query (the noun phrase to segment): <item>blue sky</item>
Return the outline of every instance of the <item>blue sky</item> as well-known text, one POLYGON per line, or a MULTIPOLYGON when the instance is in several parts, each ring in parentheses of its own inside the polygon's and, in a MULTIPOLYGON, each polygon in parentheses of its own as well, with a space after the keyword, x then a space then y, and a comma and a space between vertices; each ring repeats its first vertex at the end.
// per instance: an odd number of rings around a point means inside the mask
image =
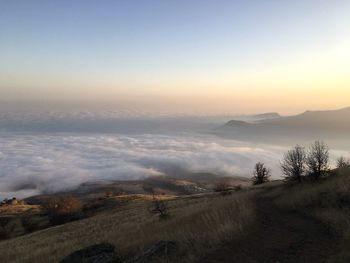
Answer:
MULTIPOLYGON (((200 96, 205 97, 218 91, 225 97, 237 94, 249 101, 249 92, 260 90, 273 93, 293 89, 289 84, 282 81, 261 85, 265 80, 277 75, 295 73, 293 79, 298 86, 305 86, 311 81, 315 87, 320 80, 298 80, 298 69, 302 66, 312 67, 313 63, 320 65, 316 58, 331 54, 323 63, 335 60, 338 69, 343 66, 342 53, 349 40, 350 1, 342 1, 194 1, 74 1, 0 0, 0 91, 4 100, 16 101, 19 93, 33 100, 75 100, 85 94, 91 99, 130 98, 144 96, 153 101, 165 96, 177 98, 200 96), (284 67, 284 72, 273 71, 284 67)), ((343 80, 339 88, 342 93, 350 82, 343 80)), ((334 98, 329 106, 344 103, 334 98)), ((327 80, 340 77, 332 73, 327 80)), ((322 70, 310 74, 320 75, 322 70)))

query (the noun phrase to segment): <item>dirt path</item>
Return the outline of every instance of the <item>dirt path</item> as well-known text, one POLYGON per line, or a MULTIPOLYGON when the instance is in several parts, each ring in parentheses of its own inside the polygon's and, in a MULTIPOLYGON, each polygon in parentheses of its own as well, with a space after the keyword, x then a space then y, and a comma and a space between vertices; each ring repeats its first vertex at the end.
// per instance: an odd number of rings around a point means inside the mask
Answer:
POLYGON ((227 262, 240 263, 318 263, 325 262, 333 256, 336 252, 336 245, 335 238, 327 231, 323 225, 313 220, 295 212, 285 211, 278 208, 271 197, 262 197, 257 202, 257 219, 259 223, 257 230, 253 233, 239 240, 235 240, 210 254, 200 261, 202 263, 223 263, 227 262))

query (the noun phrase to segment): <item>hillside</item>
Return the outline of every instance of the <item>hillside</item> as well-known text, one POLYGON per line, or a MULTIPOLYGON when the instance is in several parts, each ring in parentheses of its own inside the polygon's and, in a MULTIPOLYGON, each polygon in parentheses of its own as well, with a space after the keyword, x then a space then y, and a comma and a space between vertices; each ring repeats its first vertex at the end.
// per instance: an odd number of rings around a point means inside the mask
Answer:
POLYGON ((135 195, 139 194, 144 195, 155 194, 159 195, 163 194, 177 196, 211 192, 217 183, 223 180, 229 181, 231 185, 239 185, 246 186, 250 184, 250 179, 238 176, 227 177, 223 177, 216 174, 208 173, 179 173, 175 176, 155 176, 137 180, 104 180, 87 182, 74 189, 69 191, 37 196, 31 196, 25 200, 33 204, 37 204, 42 198, 53 195, 68 194, 78 198, 82 201, 105 197, 107 195, 135 195))
POLYGON ((32 234, 0 242, 0 262, 58 262, 65 256, 74 251, 99 242, 108 242, 116 246, 117 250, 126 258, 140 254, 144 250, 162 240, 176 241, 178 246, 172 262, 190 262, 199 258, 203 249, 207 249, 208 245, 214 248, 218 246, 222 240, 228 240, 233 236, 238 236, 248 230, 254 219, 254 211, 251 200, 251 195, 242 192, 222 198, 221 194, 212 194, 168 199, 168 203, 170 215, 169 219, 160 221, 158 216, 149 212, 151 201, 145 200, 135 200, 121 206, 116 206, 93 217, 32 233, 32 234), (183 255, 183 251, 190 251, 189 255, 183 255))
POLYGON ((160 221, 157 215, 150 213, 153 200, 141 197, 103 210, 92 217, 39 231, 28 235, 0 242, 0 262, 58 262, 64 257, 74 251, 101 242, 108 242, 114 245, 125 262, 277 262, 312 262, 323 262, 332 263, 349 262, 349 209, 350 169, 346 167, 332 172, 329 176, 318 182, 290 185, 277 181, 235 192, 224 196, 219 193, 209 193, 185 196, 164 196, 169 210, 169 218, 160 221), (155 245, 165 241, 174 243, 173 251, 166 254, 158 254, 156 258, 143 258, 155 245))

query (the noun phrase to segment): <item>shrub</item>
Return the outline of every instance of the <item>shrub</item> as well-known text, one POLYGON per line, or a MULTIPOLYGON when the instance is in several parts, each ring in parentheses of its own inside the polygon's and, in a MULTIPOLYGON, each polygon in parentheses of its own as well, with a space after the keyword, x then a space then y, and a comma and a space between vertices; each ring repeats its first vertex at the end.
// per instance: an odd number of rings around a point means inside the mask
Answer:
POLYGON ((151 213, 156 214, 158 215, 160 220, 163 220, 169 217, 168 207, 167 203, 163 200, 161 200, 154 198, 153 202, 152 203, 152 207, 150 211, 151 213))
POLYGON ((226 180, 222 180, 216 184, 214 188, 214 191, 217 192, 221 193, 223 195, 228 195, 230 192, 230 183, 226 180))
POLYGON ((344 156, 340 156, 337 160, 337 168, 341 169, 342 168, 346 168, 344 167, 350 166, 350 160, 345 158, 344 156))
POLYGON ((78 199, 71 196, 63 196, 59 197, 48 197, 43 200, 41 205, 48 214, 50 219, 51 224, 62 224, 71 221, 79 219, 82 217, 81 211, 82 207, 81 203, 78 199))
POLYGON ((296 181, 301 182, 306 170, 306 153, 304 147, 297 145, 293 148, 294 149, 289 150, 284 156, 281 166, 282 172, 284 173, 286 180, 291 181, 296 181))
POLYGON ((124 195, 126 194, 124 190, 121 188, 115 188, 117 189, 108 190, 105 192, 104 197, 105 198, 110 198, 118 196, 124 195))
POLYGON ((328 147, 324 142, 320 141, 315 141, 311 146, 307 157, 306 162, 308 170, 308 175, 315 180, 317 180, 321 177, 325 175, 326 175, 329 170, 329 151, 328 147))
POLYGON ((271 176, 271 172, 263 163, 259 162, 255 165, 253 175, 253 185, 256 185, 265 183, 269 181, 269 177, 271 176))

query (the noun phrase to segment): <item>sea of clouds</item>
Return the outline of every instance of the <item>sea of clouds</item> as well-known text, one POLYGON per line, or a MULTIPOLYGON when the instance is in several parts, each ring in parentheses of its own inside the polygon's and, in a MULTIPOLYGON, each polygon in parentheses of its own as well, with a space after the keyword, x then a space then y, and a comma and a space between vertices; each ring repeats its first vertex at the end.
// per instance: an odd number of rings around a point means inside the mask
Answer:
MULTIPOLYGON (((261 143, 256 144, 221 138, 211 134, 209 130, 225 123, 227 116, 221 117, 163 117, 141 118, 113 112, 41 112, 11 111, 0 113, 0 198, 16 196, 21 198, 38 194, 70 190, 85 182, 100 180, 131 180, 160 175, 176 176, 194 172, 207 172, 225 176, 241 176, 250 177, 255 163, 259 161, 263 162, 270 167, 274 178, 280 178, 281 174, 279 166, 282 156, 289 146, 274 146, 261 143)), ((348 155, 346 152, 332 151, 333 156, 348 155)))
POLYGON ((189 134, 167 135, 147 134, 130 136, 113 134, 70 134, 37 134, 33 135, 17 134, 0 135, 0 197, 16 196, 21 197, 50 192, 64 191, 75 187, 84 182, 98 180, 109 180, 138 179, 150 176, 161 175, 169 175, 173 176, 187 172, 208 172, 228 176, 232 175, 249 176, 256 161, 262 161, 270 165, 273 169, 275 177, 279 175, 278 162, 283 149, 276 147, 261 148, 247 145, 239 142, 224 140, 207 135, 189 134))

